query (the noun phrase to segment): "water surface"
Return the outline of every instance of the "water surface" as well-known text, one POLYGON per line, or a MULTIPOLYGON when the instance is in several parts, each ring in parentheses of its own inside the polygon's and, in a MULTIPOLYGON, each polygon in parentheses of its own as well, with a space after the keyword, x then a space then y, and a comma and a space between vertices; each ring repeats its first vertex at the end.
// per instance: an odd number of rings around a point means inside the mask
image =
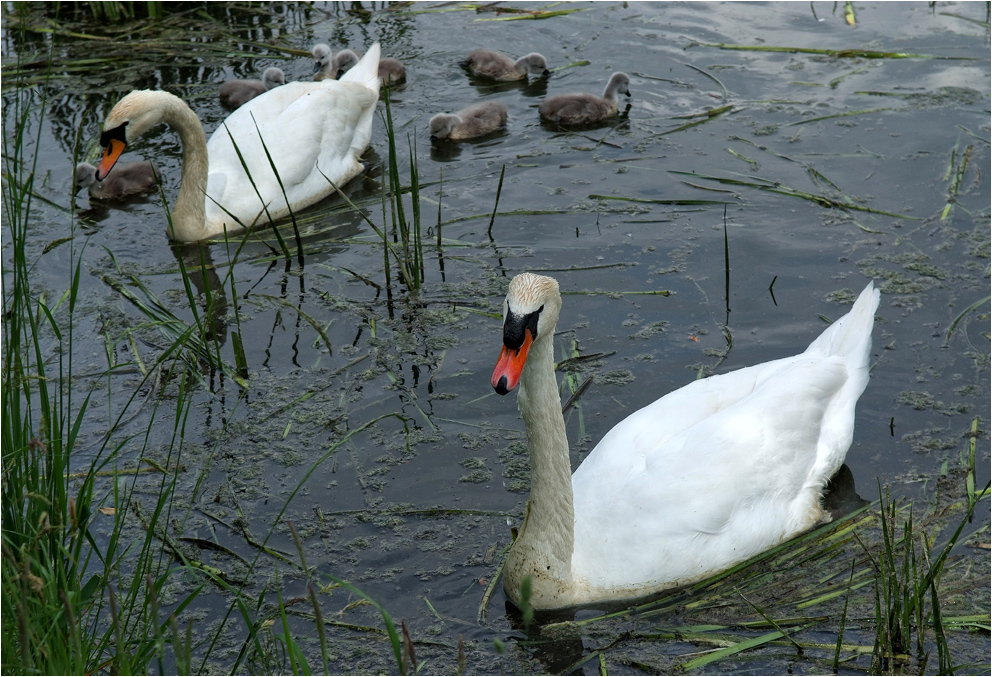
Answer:
MULTIPOLYGON (((37 151, 44 182, 32 223, 36 289, 58 297, 67 286, 72 251, 83 260, 85 294, 75 317, 76 387, 94 395, 83 437, 95 451, 140 378, 132 368, 107 379, 108 361, 131 365, 133 349, 149 364, 168 343, 154 331, 138 331, 133 345, 121 337, 145 318, 106 281, 142 284, 177 317, 193 320, 176 268, 201 261, 196 246, 169 244, 162 205, 152 197, 106 208, 81 197, 69 213, 73 159, 95 153, 100 123, 120 96, 134 88, 165 88, 187 99, 210 134, 226 116, 216 98, 219 83, 279 65, 290 79, 309 79, 313 43, 363 48, 376 41, 408 67, 408 83, 390 93, 402 177, 407 177, 414 148, 425 226, 442 221, 443 248, 427 247, 425 284, 415 304, 402 286, 386 292, 382 253, 370 227, 336 198, 303 213, 305 257, 286 260, 253 236, 233 266, 237 297, 221 285, 232 251, 216 242, 203 250, 217 270, 195 280, 202 303, 207 288, 227 301, 214 322, 224 359, 233 363, 232 332, 242 335, 248 367, 247 389, 218 372, 205 371, 184 430, 185 514, 175 535, 217 541, 246 559, 256 557, 243 529, 260 539, 276 524, 270 546, 297 556, 286 522, 291 519, 304 541, 308 566, 358 585, 406 622, 430 671, 453 672, 459 635, 467 642, 469 672, 561 671, 618 635, 526 647, 498 589, 478 624, 479 602, 527 498, 526 450, 514 397, 496 397, 488 383, 501 340, 499 314, 508 279, 522 270, 552 274, 566 293, 556 341, 561 355, 604 353, 569 372, 564 395, 589 375, 594 379, 566 419, 575 464, 620 418, 702 374, 719 373, 802 351, 872 278, 883 291, 874 337, 871 381, 858 406, 855 439, 847 458, 857 495, 874 501, 880 485, 924 505, 940 492, 964 495, 963 463, 973 419, 984 432, 989 419, 989 31, 984 3, 857 3, 856 26, 848 25, 838 4, 824 3, 579 3, 566 15, 527 21, 459 4, 270 6, 261 11, 211 5, 201 31, 176 41, 181 17, 168 17, 125 46, 121 28, 66 22, 63 33, 17 33, 18 7, 4 8, 4 109, 16 91, 11 69, 20 62, 45 65, 23 71, 44 111, 37 151), (547 94, 600 90, 616 70, 631 75, 632 106, 624 119, 576 134, 550 129, 538 121, 537 106, 547 94), (478 46, 545 54, 554 73, 530 84, 492 86, 470 79, 457 63, 478 46), (506 131, 476 143, 432 144, 426 129, 430 116, 496 98, 511 112, 506 131), (276 523, 278 511, 312 465, 350 430, 391 411, 401 413, 356 436, 317 467, 276 523), (724 49, 719 44, 905 53, 909 58, 724 49), (502 168, 506 168, 491 236, 488 230, 502 168), (110 43, 69 36, 72 32, 112 36, 110 43), (492 640, 507 641, 508 654, 497 654, 492 640)), ((630 621, 631 638, 608 652, 611 672, 637 671, 636 662, 666 671, 700 646, 635 639, 656 629, 655 620, 630 621)), ((334 669, 359 673, 392 670, 386 643, 340 629, 334 640, 334 669)), ((178 189, 180 158, 177 135, 161 126, 134 145, 125 159, 155 159, 171 201, 178 189)), ((376 120, 367 175, 347 187, 377 223, 387 148, 382 120, 376 120)), ((724 672, 821 671, 824 664, 776 649, 706 668, 724 672)), ((249 580, 253 593, 280 585, 284 599, 305 594, 306 577, 273 558, 249 580)), ((124 447, 120 465, 167 452, 173 430, 167 419, 124 447)), ((347 608, 355 596, 339 588, 323 596, 325 613, 356 624, 378 625, 372 608, 347 608)), ((217 590, 192 615, 206 634, 216 629, 230 599, 217 590)), ((211 665, 227 671, 242 647, 243 628, 231 622, 211 665)), ((125 416, 118 439, 144 430, 155 407, 148 403, 125 416)), ((959 661, 988 660, 987 637, 977 646, 959 632, 959 661)), ((985 433, 978 439, 977 486, 989 480, 989 444, 985 433)), ((238 575, 243 565, 225 554, 201 551, 201 559, 238 575)), ((310 656, 317 655, 310 621, 295 619, 310 656)), ((987 552, 962 547, 965 559, 988 572, 987 552)), ((808 634, 830 643, 837 621, 808 634)), ((987 503, 969 533, 989 530, 987 503)), ((177 597, 192 581, 177 577, 169 594, 177 597)), ((174 383, 146 395, 175 398, 174 383)), ((151 501, 159 484, 150 480, 141 486, 151 501)), ((683 610, 660 622, 678 627, 683 610)), ((780 598, 775 613, 796 612, 780 598)))

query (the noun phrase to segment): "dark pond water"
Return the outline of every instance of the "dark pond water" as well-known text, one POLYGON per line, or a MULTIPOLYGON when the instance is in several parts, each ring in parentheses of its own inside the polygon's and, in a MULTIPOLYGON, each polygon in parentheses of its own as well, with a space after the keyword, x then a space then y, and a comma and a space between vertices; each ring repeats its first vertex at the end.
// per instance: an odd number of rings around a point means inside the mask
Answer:
MULTIPOLYGON (((608 3, 555 5, 572 13, 531 21, 462 4, 185 7, 160 22, 105 26, 62 20, 62 30, 19 33, 14 27, 41 24, 26 8, 5 4, 3 44, 5 124, 19 82, 32 85, 31 151, 37 137, 39 192, 29 250, 35 259, 35 289, 56 299, 67 286, 73 253, 83 261, 83 298, 74 318, 75 388, 93 395, 82 438, 94 454, 121 412, 119 466, 168 457, 176 383, 142 387, 137 401, 124 408, 140 380, 133 351, 150 365, 169 343, 109 281, 119 281, 142 299, 139 283, 183 321, 193 321, 177 264, 199 265, 197 248, 169 244, 162 205, 153 197, 113 206, 90 205, 82 193, 70 213, 73 158, 94 154, 101 122, 119 97, 136 88, 166 88, 189 101, 210 134, 226 116, 215 95, 219 83, 279 65, 290 79, 309 79, 313 43, 365 48, 375 40, 408 67, 408 83, 391 93, 401 175, 409 181, 409 144, 415 151, 425 228, 442 220, 443 248, 427 247, 426 279, 417 304, 401 286, 386 292, 382 253, 371 228, 339 200, 328 200, 303 214, 304 262, 271 253, 272 235, 251 237, 226 280, 233 251, 218 243, 204 247, 214 271, 194 278, 200 304, 206 291, 225 300, 213 323, 223 359, 234 364, 233 333, 241 334, 249 369, 246 389, 220 372, 204 370, 183 429, 182 476, 173 535, 215 541, 250 562, 257 554, 242 530, 298 560, 286 520, 294 522, 316 577, 337 576, 361 588, 407 624, 429 672, 455 672, 458 636, 465 638, 469 673, 562 671, 608 645, 603 664, 614 673, 666 670, 711 646, 656 638, 655 631, 725 617, 679 611, 540 645, 526 645, 499 589, 478 622, 480 601, 526 501, 526 456, 515 398, 498 398, 488 384, 500 342, 499 312, 508 279, 522 270, 551 273, 567 293, 557 340, 561 356, 604 353, 568 371, 563 393, 595 377, 566 419, 575 464, 620 418, 701 374, 720 373, 801 351, 871 278, 884 292, 875 329, 871 381, 858 406, 855 439, 846 460, 858 495, 874 501, 880 485, 925 507, 941 492, 961 499, 971 421, 985 432, 989 421, 989 34, 985 3, 855 3, 856 26, 846 23, 840 3, 608 3), (600 90, 616 70, 630 74, 633 97, 627 119, 577 134, 541 126, 536 107, 547 94, 600 90), (501 100, 510 111, 506 132, 471 144, 431 145, 427 120, 481 100, 501 100), (555 70, 548 79, 495 87, 469 79, 457 62, 478 45, 517 55, 538 50, 555 70), (910 53, 911 58, 722 49, 718 44, 910 53), (291 493, 345 432, 391 412, 402 413, 354 436, 317 466, 280 515, 291 493), (502 168, 505 174, 491 236, 487 233, 502 168), (132 365, 107 380, 109 364, 132 365)), ((375 633, 332 627, 334 670, 361 673, 393 670, 387 643, 375 633)), ((719 672, 820 672, 827 664, 786 645, 706 667, 719 672)), ((289 564, 263 556, 248 583, 253 596, 268 588, 267 603, 306 594, 306 578, 289 564)), ((179 139, 162 126, 128 150, 159 165, 170 203, 179 186, 179 139)), ((378 224, 386 144, 383 121, 375 121, 369 172, 347 188, 378 224)), ((322 596, 325 614, 343 622, 382 627, 373 608, 348 606, 356 596, 337 588, 322 596)), ((217 589, 186 613, 204 637, 215 634, 231 600, 217 589)), ((987 614, 988 551, 965 545, 959 553, 966 588, 979 576, 980 612, 987 614)), ((207 668, 228 671, 243 647, 244 623, 230 620, 207 668)), ((959 662, 988 662, 988 636, 956 633, 959 662)), ((202 549, 196 556, 238 577, 247 567, 234 556, 202 549)), ((312 621, 292 619, 313 665, 320 664, 312 621)), ((977 487, 989 480, 989 443, 983 431, 977 443, 977 487)), ((988 543, 988 502, 965 536, 988 543)), ((834 643, 837 616, 805 637, 834 643)), ((195 580, 179 576, 163 603, 176 602, 195 580)), ((257 658, 239 663, 241 671, 289 669, 257 658)), ((136 497, 153 502, 159 479, 140 480, 136 497)), ((790 599, 768 599, 778 616, 798 615, 790 599)), ((871 610, 867 605, 859 643, 872 645, 871 610)), ((576 669, 593 675, 600 668, 594 656, 576 669)))

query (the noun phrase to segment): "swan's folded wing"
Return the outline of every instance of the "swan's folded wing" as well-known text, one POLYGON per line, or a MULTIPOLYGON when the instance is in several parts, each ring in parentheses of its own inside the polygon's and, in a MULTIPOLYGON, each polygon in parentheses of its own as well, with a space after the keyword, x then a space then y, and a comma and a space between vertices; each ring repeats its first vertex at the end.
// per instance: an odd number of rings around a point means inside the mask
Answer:
MULTIPOLYGON (((752 371, 727 383, 745 390, 751 374, 759 376, 750 392, 672 435, 658 435, 664 398, 631 416, 609 433, 597 448, 573 476, 576 518, 576 544, 596 543, 598 547, 576 554, 590 573, 619 580, 631 580, 663 574, 670 581, 687 582, 758 553, 808 525, 796 527, 809 517, 809 503, 815 508, 815 489, 809 489, 809 475, 821 450, 821 430, 834 424, 834 399, 849 375, 842 359, 798 357, 781 359, 773 372, 752 371), (631 554, 623 563, 608 561, 612 551, 631 554)), ((671 406, 688 417, 694 400, 704 410, 715 406, 693 396, 671 406)), ((717 398, 719 393, 703 386, 701 393, 717 398)))
MULTIPOLYGON (((354 147, 363 141, 362 150, 366 147, 371 135, 371 118, 377 95, 358 83, 325 82, 321 83, 292 83, 273 89, 232 114, 213 134, 208 144, 211 173, 222 173, 228 178, 222 193, 207 192, 249 225, 266 206, 274 217, 285 215, 287 202, 295 210, 312 204, 333 192, 330 181, 340 186, 361 170, 354 147), (251 178, 244 170, 246 164, 251 178)), ((208 199, 208 218, 212 211, 208 199)))

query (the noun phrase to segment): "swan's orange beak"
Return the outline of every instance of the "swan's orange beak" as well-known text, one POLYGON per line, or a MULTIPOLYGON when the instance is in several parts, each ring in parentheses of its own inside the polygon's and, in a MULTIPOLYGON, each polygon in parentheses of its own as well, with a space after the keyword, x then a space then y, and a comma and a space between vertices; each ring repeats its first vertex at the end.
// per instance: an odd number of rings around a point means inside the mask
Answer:
POLYGON ((513 390, 518 384, 530 349, 533 343, 533 335, 530 329, 524 329, 524 341, 518 349, 510 348, 504 345, 493 373, 491 381, 491 385, 500 395, 504 395, 513 390))
POLYGON ((126 142, 120 139, 110 139, 105 148, 104 154, 97 168, 96 177, 98 181, 104 180, 112 169, 124 151, 126 146, 126 142))

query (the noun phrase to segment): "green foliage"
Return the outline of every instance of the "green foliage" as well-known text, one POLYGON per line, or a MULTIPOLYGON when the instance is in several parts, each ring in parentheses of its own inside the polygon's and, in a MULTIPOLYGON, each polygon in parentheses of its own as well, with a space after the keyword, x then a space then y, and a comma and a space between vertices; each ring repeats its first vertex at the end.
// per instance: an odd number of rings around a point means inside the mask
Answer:
MULTIPOLYGON (((8 242, 12 250, 10 270, 4 270, 3 305, 4 365, 2 399, 3 496, 2 565, 2 670, 9 673, 82 674, 104 671, 122 673, 145 672, 154 659, 162 670, 167 628, 158 614, 158 594, 169 575, 174 553, 158 544, 160 525, 170 518, 172 491, 179 465, 188 392, 185 372, 177 374, 172 446, 163 465, 156 499, 146 514, 133 498, 139 472, 109 471, 113 478, 110 494, 97 495, 96 478, 125 445, 138 446, 139 457, 149 436, 116 438, 114 432, 137 393, 137 388, 96 450, 88 448, 85 462, 79 458, 78 439, 93 391, 80 395, 73 386, 73 317, 79 293, 82 252, 72 249, 67 289, 54 303, 32 286, 26 245, 33 235, 30 221, 37 157, 26 157, 27 136, 33 123, 41 130, 44 100, 35 108, 31 90, 19 90, 4 121, 4 208, 8 242), (110 533, 97 540, 91 528, 102 503, 100 519, 114 518, 110 533), (138 518, 144 528, 144 538, 124 539, 124 526, 138 518)), ((159 407, 155 404, 147 427, 158 426, 159 407)), ((178 612, 197 596, 197 589, 178 605, 178 612)))
POLYGON ((929 554, 933 544, 925 532, 915 527, 911 507, 903 522, 902 537, 896 538, 896 524, 903 512, 887 493, 881 498, 882 550, 876 555, 868 554, 874 571, 876 632, 871 669, 874 674, 905 670, 904 663, 915 653, 918 671, 923 674, 931 652, 926 647, 927 628, 932 628, 937 648, 940 674, 949 674, 953 672, 938 593, 939 584, 947 558, 974 513, 975 503, 970 501, 966 514, 951 537, 932 561, 929 554))

